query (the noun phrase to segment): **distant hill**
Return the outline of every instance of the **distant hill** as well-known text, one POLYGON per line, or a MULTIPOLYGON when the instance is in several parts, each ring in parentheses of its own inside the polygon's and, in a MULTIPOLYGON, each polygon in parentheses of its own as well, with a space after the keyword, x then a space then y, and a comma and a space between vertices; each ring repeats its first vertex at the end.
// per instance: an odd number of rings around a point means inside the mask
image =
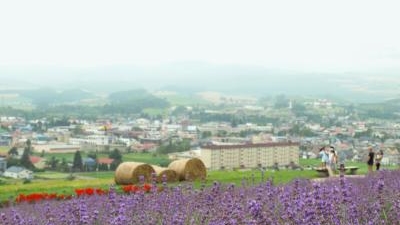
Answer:
POLYGON ((143 111, 143 109, 150 108, 154 108, 163 109, 169 106, 169 104, 167 100, 157 97, 151 94, 143 89, 133 89, 133 90, 114 92, 109 95, 109 104, 104 106, 104 113, 113 113, 117 112, 122 113, 139 113, 143 111))
POLYGON ((81 101, 81 100, 94 97, 94 94, 88 92, 80 89, 69 89, 61 92, 57 92, 57 91, 51 88, 39 88, 41 89, 28 90, 20 91, 19 93, 21 96, 31 100, 35 105, 40 106, 46 106, 52 104, 62 104, 76 102, 81 101))
POLYGON ((130 102, 142 99, 152 98, 156 98, 144 89, 132 89, 134 90, 120 91, 114 92, 109 95, 109 97, 108 97, 111 103, 123 103, 130 102))
MULTIPOLYGON (((400 94, 399 90, 400 78, 398 71, 355 71, 343 72, 294 71, 289 68, 274 68, 272 64, 264 67, 239 65, 224 65, 196 62, 180 62, 175 63, 145 66, 121 65, 74 69, 70 68, 41 67, 0 69, 0 77, 2 81, 1 89, 11 89, 50 87, 60 90, 69 87, 87 90, 97 94, 114 94, 109 97, 119 100, 127 96, 119 96, 112 92, 137 88, 143 88, 150 91, 171 91, 179 94, 194 95, 199 92, 219 92, 226 95, 244 95, 257 97, 274 96, 282 94, 289 96, 299 96, 325 98, 335 98, 357 103, 365 103, 380 102, 393 98, 398 98, 400 94)), ((41 100, 45 102, 51 101, 45 91, 41 89, 42 93, 31 93, 27 95, 41 95, 37 98, 33 97, 36 101, 41 100)), ((48 92, 51 96, 55 93, 48 92)), ((134 92, 132 96, 138 96, 134 92)), ((72 99, 82 98, 78 96, 72 99)))

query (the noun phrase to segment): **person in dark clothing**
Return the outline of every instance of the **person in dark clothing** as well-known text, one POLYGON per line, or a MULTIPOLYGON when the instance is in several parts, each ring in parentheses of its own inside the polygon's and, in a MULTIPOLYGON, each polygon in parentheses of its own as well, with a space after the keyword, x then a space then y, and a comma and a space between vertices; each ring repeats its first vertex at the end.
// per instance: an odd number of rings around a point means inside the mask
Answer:
POLYGON ((374 153, 372 147, 367 148, 369 149, 368 160, 367 162, 368 166, 368 171, 371 172, 372 172, 374 163, 374 153))
POLYGON ((381 150, 378 152, 377 152, 375 160, 376 170, 378 171, 380 169, 381 161, 383 157, 383 151, 381 150))

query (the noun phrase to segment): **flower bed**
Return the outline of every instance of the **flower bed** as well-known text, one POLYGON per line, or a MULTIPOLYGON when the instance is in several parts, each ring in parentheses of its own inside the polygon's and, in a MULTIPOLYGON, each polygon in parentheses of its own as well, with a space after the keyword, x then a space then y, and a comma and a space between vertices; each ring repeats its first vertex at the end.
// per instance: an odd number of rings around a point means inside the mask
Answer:
POLYGON ((332 179, 325 182, 315 182, 308 180, 296 180, 286 185, 274 186, 271 181, 254 186, 247 186, 239 187, 232 185, 223 185, 216 183, 209 188, 194 189, 190 186, 165 187, 162 191, 151 185, 145 188, 141 186, 127 186, 121 187, 122 194, 116 194, 121 190, 113 188, 99 195, 94 189, 81 191, 69 199, 57 201, 55 197, 46 201, 38 201, 33 204, 22 200, 17 204, 0 209, 0 220, 5 224, 134 224, 258 224, 397 224, 400 219, 400 171, 382 171, 364 178, 348 178, 332 179))

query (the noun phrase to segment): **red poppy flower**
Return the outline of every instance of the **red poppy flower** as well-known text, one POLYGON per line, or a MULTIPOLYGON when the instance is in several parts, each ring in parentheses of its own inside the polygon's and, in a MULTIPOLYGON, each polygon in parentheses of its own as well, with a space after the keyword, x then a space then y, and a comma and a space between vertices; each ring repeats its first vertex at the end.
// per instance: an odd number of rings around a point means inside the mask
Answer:
POLYGON ((21 202, 26 201, 26 196, 23 194, 19 194, 16 199, 16 202, 19 202, 17 203, 21 202))
POLYGON ((146 192, 150 192, 150 191, 152 187, 150 184, 145 183, 143 186, 143 190, 146 192))
POLYGON ((95 188, 95 193, 98 195, 102 195, 106 193, 107 192, 99 188, 97 188, 96 190, 95 188))
POLYGON ((80 196, 85 194, 85 190, 83 189, 75 189, 75 192, 78 197, 80 197, 80 196))
POLYGON ((94 189, 92 188, 86 188, 85 190, 85 194, 90 196, 94 194, 94 189))

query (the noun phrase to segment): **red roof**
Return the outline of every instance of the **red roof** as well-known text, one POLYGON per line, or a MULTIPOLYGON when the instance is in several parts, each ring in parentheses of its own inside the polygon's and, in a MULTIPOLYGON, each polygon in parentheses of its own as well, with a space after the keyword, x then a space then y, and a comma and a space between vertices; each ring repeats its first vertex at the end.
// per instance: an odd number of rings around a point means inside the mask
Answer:
POLYGON ((111 164, 114 160, 115 159, 107 158, 98 158, 97 161, 98 164, 111 164))
POLYGON ((280 143, 276 142, 277 143, 268 143, 250 144, 246 144, 228 145, 205 145, 201 148, 214 150, 217 149, 230 149, 245 148, 249 148, 268 147, 278 147, 295 146, 299 146, 299 143, 297 142, 284 142, 280 143))
POLYGON ((37 156, 29 156, 30 160, 32 163, 33 164, 40 163, 38 162, 42 161, 42 158, 37 156))

